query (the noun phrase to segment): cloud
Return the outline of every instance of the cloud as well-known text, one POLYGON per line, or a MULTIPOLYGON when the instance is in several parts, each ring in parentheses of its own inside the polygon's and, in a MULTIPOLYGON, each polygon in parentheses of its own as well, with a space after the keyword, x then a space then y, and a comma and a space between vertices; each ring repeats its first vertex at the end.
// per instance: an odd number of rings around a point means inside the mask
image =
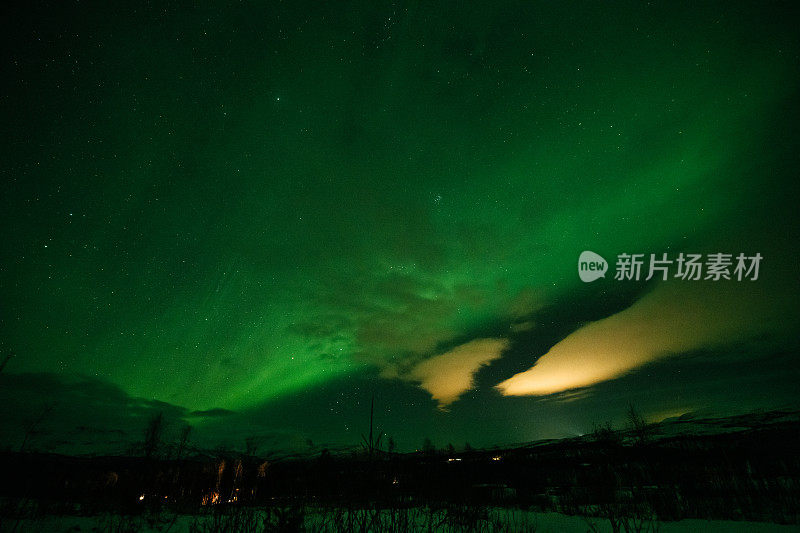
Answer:
POLYGON ((36 428, 36 436, 27 443, 28 449, 67 453, 126 453, 139 440, 149 420, 158 413, 163 414, 168 431, 183 425, 186 411, 183 407, 160 401, 130 396, 120 386, 92 377, 74 376, 51 373, 5 373, 0 376, 0 431, 0 445, 19 447, 32 420, 42 417, 36 428))
POLYGON ((547 395, 594 385, 600 382, 617 378, 649 362, 681 352, 710 347, 717 347, 762 335, 766 336, 788 331, 797 326, 797 314, 791 308, 791 302, 785 296, 765 290, 765 286, 757 282, 704 283, 700 282, 674 282, 661 285, 628 308, 610 317, 587 324, 557 343, 528 370, 517 374, 495 386, 505 396, 547 395))
POLYGON ((547 301, 546 295, 544 289, 536 289, 528 287, 521 290, 512 300, 509 305, 508 314, 514 319, 518 320, 523 319, 540 310, 546 305, 547 301))
POLYGON ((434 356, 415 365, 403 378, 419 382, 421 387, 432 395, 433 399, 437 400, 440 408, 444 409, 459 398, 461 394, 473 387, 473 379, 476 372, 483 366, 499 358, 504 350, 508 348, 510 343, 507 339, 497 338, 488 338, 484 339, 476 339, 456 347, 445 353, 434 356))

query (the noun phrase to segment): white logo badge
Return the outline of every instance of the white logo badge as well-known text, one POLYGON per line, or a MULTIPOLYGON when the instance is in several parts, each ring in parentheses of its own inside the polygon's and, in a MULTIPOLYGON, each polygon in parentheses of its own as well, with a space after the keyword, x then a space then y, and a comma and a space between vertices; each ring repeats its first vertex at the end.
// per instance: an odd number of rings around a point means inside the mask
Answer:
POLYGON ((583 282, 592 282, 599 278, 604 277, 606 272, 608 269, 608 264, 602 256, 590 251, 585 251, 580 254, 578 265, 578 271, 580 278, 583 282))

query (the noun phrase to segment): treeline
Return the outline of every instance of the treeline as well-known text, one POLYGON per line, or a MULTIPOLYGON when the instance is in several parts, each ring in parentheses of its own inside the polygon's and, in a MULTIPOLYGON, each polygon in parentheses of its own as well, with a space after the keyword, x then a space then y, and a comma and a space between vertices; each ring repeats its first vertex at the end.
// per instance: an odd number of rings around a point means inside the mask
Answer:
POLYGON ((221 452, 212 456, 160 458, 154 456, 77 458, 57 455, 10 452, 0 455, 0 468, 4 473, 0 487, 4 501, 29 500, 87 513, 106 511, 133 513, 164 506, 184 513, 215 507, 323 505, 332 508, 406 508, 436 505, 503 506, 586 515, 631 516, 669 520, 688 518, 724 519, 797 523, 800 506, 800 456, 797 452, 800 424, 796 422, 721 434, 654 438, 646 429, 625 434, 601 427, 589 436, 501 450, 427 450, 403 455, 367 446, 361 452, 334 454, 324 451, 314 457, 273 461, 246 453, 221 452))

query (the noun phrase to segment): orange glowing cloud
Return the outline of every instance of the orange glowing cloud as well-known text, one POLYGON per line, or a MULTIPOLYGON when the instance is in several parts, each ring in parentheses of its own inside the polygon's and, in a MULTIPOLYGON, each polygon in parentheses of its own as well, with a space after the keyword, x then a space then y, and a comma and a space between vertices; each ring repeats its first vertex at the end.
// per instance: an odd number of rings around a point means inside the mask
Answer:
POLYGON ((763 286, 756 282, 717 284, 709 282, 675 282, 661 285, 628 308, 607 318, 585 325, 556 344, 529 369, 498 384, 496 388, 505 396, 546 395, 589 386, 619 377, 642 365, 673 354, 730 343, 796 326, 787 324, 797 314, 788 311, 789 301, 785 298, 767 297, 763 286))
POLYGON ((473 387, 474 375, 483 366, 501 357, 502 352, 508 348, 509 340, 501 338, 488 338, 474 340, 456 347, 445 353, 434 356, 415 365, 404 378, 419 382, 421 388, 429 392, 438 403, 440 409, 444 409, 459 398, 463 393, 473 387))

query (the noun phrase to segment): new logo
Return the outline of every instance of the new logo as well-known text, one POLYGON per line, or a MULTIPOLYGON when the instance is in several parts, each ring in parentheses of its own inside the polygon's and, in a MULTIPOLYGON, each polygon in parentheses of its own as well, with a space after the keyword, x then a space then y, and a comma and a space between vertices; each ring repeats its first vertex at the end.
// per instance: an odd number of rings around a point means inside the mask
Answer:
POLYGON ((604 277, 606 272, 608 269, 608 263, 602 256, 590 251, 584 251, 579 255, 578 267, 578 271, 580 278, 583 282, 592 282, 599 278, 604 277))

